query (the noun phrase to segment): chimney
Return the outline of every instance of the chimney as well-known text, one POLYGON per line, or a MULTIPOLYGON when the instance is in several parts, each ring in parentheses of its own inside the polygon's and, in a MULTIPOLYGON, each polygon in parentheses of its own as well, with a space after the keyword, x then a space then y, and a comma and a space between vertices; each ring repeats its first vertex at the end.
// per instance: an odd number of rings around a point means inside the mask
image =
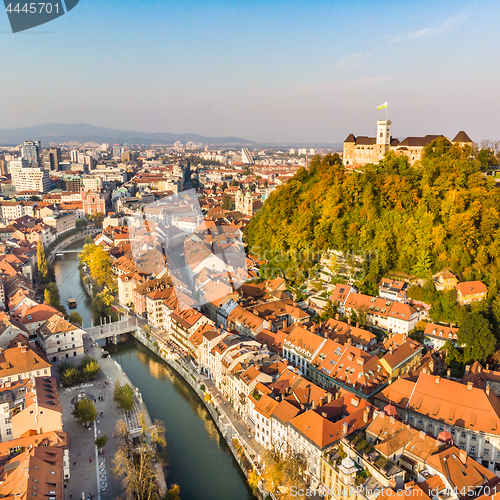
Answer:
POLYGON ((431 375, 434 371, 434 361, 431 357, 431 359, 429 363, 429 369, 431 373, 431 375))
POLYGON ((489 364, 486 364, 486 370, 489 370, 489 364))
POLYGON ((440 383, 440 376, 436 376, 435 383, 438 384, 440 383))
POLYGON ((325 412, 323 412, 321 413, 322 417, 327 418, 328 416, 329 415, 325 412))
POLYGON ((467 461, 467 456, 468 456, 466 451, 461 449, 459 451, 459 457, 461 462, 465 465, 467 461))
POLYGON ((300 405, 301 410, 304 410, 305 408, 303 404, 300 405))
POLYGON ((359 328, 359 322, 356 323, 356 328, 359 328))
POLYGON ((472 382, 468 382, 467 385, 467 390, 471 391, 473 387, 473 383, 472 382))
POLYGON ((351 326, 351 318, 348 318, 347 322, 349 326, 350 324, 351 326))
POLYGON ((337 320, 338 322, 339 318, 339 313, 336 313, 335 316, 335 320, 337 320))
POLYGON ((426 367, 425 366, 422 370, 422 371, 424 374, 428 374, 428 368, 426 367))
POLYGON ((389 482, 389 485, 392 487, 390 488, 396 489, 397 485, 395 479, 391 479, 389 482))
POLYGON ((324 404, 325 399, 324 397, 320 397, 320 406, 323 406, 324 404))
POLYGON ((468 373, 470 369, 470 365, 466 365, 465 368, 465 373, 468 373))
POLYGON ((26 349, 27 350, 25 345, 22 345, 21 348, 21 353, 26 353, 26 349))
POLYGON ((451 370, 449 367, 447 370, 447 379, 450 379, 451 375, 451 370))
POLYGON ((363 415, 363 420, 365 424, 368 423, 369 417, 369 409, 367 406, 364 410, 363 415))
POLYGON ((343 436, 347 436, 348 430, 348 423, 346 422, 344 422, 342 426, 342 434, 343 436))
POLYGON ((486 387, 486 395, 489 396, 490 394, 490 388, 491 390, 490 384, 487 384, 486 387))
POLYGON ((421 439, 425 439, 426 435, 427 434, 423 431, 421 431, 420 430, 419 435, 421 439))
POLYGON ((395 420, 396 421, 394 417, 395 416, 390 416, 390 422, 391 424, 395 424, 395 420))
POLYGON ((481 373, 482 371, 482 367, 479 363, 478 368, 478 373, 481 373))
POLYGON ((316 404, 314 400, 313 400, 311 405, 311 409, 315 410, 314 409, 316 408, 316 404))

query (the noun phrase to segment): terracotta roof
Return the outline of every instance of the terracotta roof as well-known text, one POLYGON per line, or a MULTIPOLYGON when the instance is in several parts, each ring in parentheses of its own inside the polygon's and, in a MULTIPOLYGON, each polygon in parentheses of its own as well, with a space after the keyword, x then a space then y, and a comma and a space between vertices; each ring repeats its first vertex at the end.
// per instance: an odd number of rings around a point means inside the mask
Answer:
POLYGON ((41 327, 38 328, 37 332, 42 338, 46 339, 52 335, 61 333, 65 333, 74 331, 80 329, 57 314, 53 314, 41 327))
POLYGON ((301 326, 296 323, 286 338, 284 342, 284 346, 294 346, 294 347, 307 352, 309 355, 313 355, 316 351, 326 340, 320 336, 313 333, 301 326))
POLYGON ((419 343, 408 338, 404 343, 397 347, 391 352, 386 353, 382 359, 388 364, 390 368, 394 369, 395 368, 413 356, 418 352, 422 350, 423 348, 419 343))
POLYGON ((469 282, 462 282, 457 284, 456 287, 457 291, 464 297, 469 295, 482 294, 487 294, 487 287, 482 282, 478 281, 473 281, 469 282))
POLYGON ((425 336, 433 337, 444 340, 452 340, 457 338, 458 330, 460 329, 452 327, 441 325, 433 323, 427 323, 424 333, 425 336))
POLYGON ((19 374, 43 369, 47 368, 51 368, 51 364, 49 363, 34 351, 31 347, 25 345, 9 348, 1 352, 0 353, 0 377, 7 377, 19 374))
POLYGON ((483 485, 496 478, 495 474, 484 467, 468 456, 464 450, 460 450, 456 447, 452 446, 439 453, 429 457, 427 460, 428 465, 445 476, 451 484, 451 487, 456 491, 469 491, 469 488, 474 488, 483 485))
POLYGON ((375 396, 375 398, 423 415, 427 415, 433 419, 438 420, 446 424, 481 432, 492 434, 500 434, 500 400, 492 390, 488 396, 484 390, 475 387, 432 375, 420 373, 416 383, 403 378, 398 379, 380 393, 375 396))
POLYGON ((323 416, 323 412, 321 407, 314 410, 307 411, 290 420, 289 424, 310 441, 322 450, 329 447, 346 435, 348 435, 366 426, 366 424, 363 419, 366 406, 362 407, 341 419, 333 422, 323 416))

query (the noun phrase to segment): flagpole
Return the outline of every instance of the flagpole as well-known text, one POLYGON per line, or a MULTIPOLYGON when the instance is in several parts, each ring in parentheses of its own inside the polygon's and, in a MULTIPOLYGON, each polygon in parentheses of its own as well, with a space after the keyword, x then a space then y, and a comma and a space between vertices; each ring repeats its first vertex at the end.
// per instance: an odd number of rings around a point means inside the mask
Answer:
POLYGON ((385 110, 386 108, 386 123, 387 121, 387 104, 385 110))

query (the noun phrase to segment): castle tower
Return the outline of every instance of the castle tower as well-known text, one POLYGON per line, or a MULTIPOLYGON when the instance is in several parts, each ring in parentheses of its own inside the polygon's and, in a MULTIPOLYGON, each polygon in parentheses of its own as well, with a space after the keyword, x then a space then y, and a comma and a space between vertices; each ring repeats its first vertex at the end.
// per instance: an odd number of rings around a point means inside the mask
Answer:
POLYGON ((392 122, 389 120, 377 120, 377 135, 376 137, 377 141, 377 145, 385 145, 390 146, 391 130, 391 126, 392 122))

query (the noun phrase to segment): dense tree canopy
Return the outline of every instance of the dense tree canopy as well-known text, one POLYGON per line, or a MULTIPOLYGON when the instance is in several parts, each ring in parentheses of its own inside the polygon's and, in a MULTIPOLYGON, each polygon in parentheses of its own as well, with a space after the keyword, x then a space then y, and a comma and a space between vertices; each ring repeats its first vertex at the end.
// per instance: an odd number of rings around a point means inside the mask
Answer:
POLYGON ((488 284, 493 293, 497 291, 500 275, 500 191, 492 177, 486 177, 478 153, 471 148, 460 149, 442 137, 428 145, 421 161, 410 167, 406 157, 398 157, 390 151, 379 165, 367 165, 360 171, 349 172, 342 166, 338 154, 313 158, 309 170, 302 169, 289 181, 273 193, 247 227, 246 236, 250 252, 268 261, 267 269, 288 270, 287 278, 300 283, 322 251, 329 249, 357 253, 365 257, 365 283, 372 291, 382 276, 392 269, 424 278, 447 267, 463 280, 482 280, 488 284))
POLYGON ((458 333, 458 342, 464 345, 464 362, 469 362, 478 360, 481 361, 485 360, 495 352, 496 338, 490 330, 489 322, 479 313, 475 312, 467 315, 462 323, 458 333))

